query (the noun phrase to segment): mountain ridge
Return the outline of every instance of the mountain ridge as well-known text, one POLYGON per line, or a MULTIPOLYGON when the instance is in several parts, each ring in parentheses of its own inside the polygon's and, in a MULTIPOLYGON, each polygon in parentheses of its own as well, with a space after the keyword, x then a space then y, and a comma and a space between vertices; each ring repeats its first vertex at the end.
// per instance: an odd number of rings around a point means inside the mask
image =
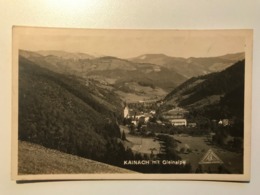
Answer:
POLYGON ((145 54, 131 59, 132 61, 142 63, 150 63, 159 65, 174 70, 187 78, 191 78, 192 77, 206 74, 222 70, 230 66, 236 62, 237 61, 245 59, 244 52, 240 52, 238 53, 228 54, 219 56, 211 57, 193 57, 185 58, 177 57, 173 57, 162 54, 145 54))
POLYGON ((135 63, 127 60, 114 57, 108 56, 92 59, 62 59, 56 56, 47 56, 33 55, 33 52, 28 52, 28 54, 22 50, 21 55, 43 67, 55 72, 63 74, 74 75, 83 79, 88 80, 95 80, 98 82, 102 82, 107 87, 114 88, 114 91, 119 93, 121 98, 124 100, 128 100, 131 95, 129 92, 135 93, 136 100, 143 100, 151 96, 152 99, 157 97, 161 98, 167 93, 164 91, 169 91, 184 81, 186 78, 179 74, 174 71, 171 71, 166 68, 156 65, 147 63, 143 64, 135 63), (139 85, 136 92, 133 87, 137 83, 146 83, 146 86, 154 86, 158 88, 158 90, 152 90, 156 88, 151 87, 149 90, 149 95, 145 89, 143 94, 138 92, 143 86, 139 85), (123 84, 125 83, 130 83, 127 85, 123 84), (121 89, 126 89, 122 92, 121 89))
POLYGON ((51 55, 66 59, 71 59, 69 58, 78 59, 92 59, 96 57, 92 55, 80 52, 70 52, 58 50, 40 50, 35 52, 36 53, 37 53, 43 56, 46 56, 51 55))
POLYGON ((87 81, 91 79, 104 84, 104 86, 109 88, 119 95, 123 101, 130 101, 133 97, 133 101, 156 100, 163 98, 166 94, 188 79, 194 76, 205 75, 209 73, 220 71, 230 66, 239 60, 239 59, 244 57, 244 53, 233 54, 229 54, 217 57, 199 58, 179 58, 168 56, 164 54, 145 54, 138 57, 144 57, 148 58, 143 60, 127 59, 123 59, 112 56, 105 56, 94 58, 83 58, 85 59, 71 57, 67 58, 63 58, 55 55, 48 55, 44 56, 30 51, 21 50, 20 55, 37 64, 52 71, 64 74, 77 76, 87 81), (134 93, 134 97, 130 95, 134 93), (149 88, 142 88, 146 86, 149 88))
POLYGON ((164 108, 170 105, 183 107, 190 110, 193 109, 202 109, 208 106, 214 107, 214 105, 218 105, 223 108, 225 107, 229 107, 228 110, 235 110, 235 107, 238 107, 237 113, 233 111, 230 115, 240 116, 238 117, 242 119, 243 106, 244 80, 244 75, 245 61, 243 60, 236 63, 222 71, 213 73, 206 75, 191 78, 176 88, 164 98, 164 108), (240 95, 235 98, 235 94, 240 95), (234 101, 239 100, 236 102, 234 101))

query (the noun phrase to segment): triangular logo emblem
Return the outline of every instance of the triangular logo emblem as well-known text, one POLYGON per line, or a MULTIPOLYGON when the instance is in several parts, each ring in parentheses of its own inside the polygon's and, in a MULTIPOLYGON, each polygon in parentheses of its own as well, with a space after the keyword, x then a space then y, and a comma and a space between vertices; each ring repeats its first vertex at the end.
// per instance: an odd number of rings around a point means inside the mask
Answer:
POLYGON ((200 164, 223 164, 223 162, 210 148, 205 155, 203 157, 199 163, 200 164))

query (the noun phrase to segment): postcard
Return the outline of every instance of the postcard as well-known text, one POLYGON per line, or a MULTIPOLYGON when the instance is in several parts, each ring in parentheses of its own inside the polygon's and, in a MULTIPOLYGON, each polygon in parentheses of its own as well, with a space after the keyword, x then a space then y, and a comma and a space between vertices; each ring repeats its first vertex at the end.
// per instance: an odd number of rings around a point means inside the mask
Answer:
POLYGON ((12 107, 12 180, 83 180, 87 179, 148 180, 203 180, 250 181, 251 93, 252 55, 253 31, 248 29, 220 30, 192 30, 96 29, 79 29, 24 27, 14 26, 13 32, 12 107))

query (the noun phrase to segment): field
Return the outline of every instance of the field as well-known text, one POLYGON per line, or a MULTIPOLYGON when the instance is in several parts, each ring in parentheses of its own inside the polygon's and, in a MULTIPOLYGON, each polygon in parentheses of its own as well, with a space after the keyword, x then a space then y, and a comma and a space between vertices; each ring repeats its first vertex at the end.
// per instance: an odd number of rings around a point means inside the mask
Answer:
POLYGON ((134 93, 128 93, 121 91, 118 90, 114 92, 120 97, 120 98, 129 103, 133 103, 146 100, 158 100, 163 97, 167 93, 161 89, 158 88, 158 89, 150 91, 145 90, 143 93, 138 93, 140 94, 134 93))
POLYGON ((155 148, 156 149, 152 152, 155 154, 157 154, 158 153, 160 149, 160 145, 158 141, 154 140, 154 138, 150 138, 146 137, 137 136, 129 134, 129 132, 128 127, 122 126, 120 126, 122 132, 123 129, 125 131, 127 140, 130 142, 131 149, 134 151, 147 154, 151 154, 151 148, 155 148))
MULTIPOLYGON (((198 164, 203 157, 209 149, 213 150, 214 152, 224 163, 225 168, 231 172, 231 173, 235 173, 239 174, 243 173, 243 153, 232 152, 219 147, 214 145, 208 145, 207 138, 203 136, 199 137, 193 137, 182 134, 180 135, 170 135, 176 140, 178 140, 178 145, 176 149, 177 152, 180 157, 190 163, 192 167, 192 172, 194 172, 198 166, 198 164), (181 152, 182 148, 187 150, 188 148, 190 152, 181 152)), ((151 154, 151 148, 155 148, 154 154, 158 153, 160 149, 160 145, 158 141, 156 141, 152 138, 147 138, 133 135, 129 134, 128 127, 120 126, 122 132, 123 130, 126 134, 126 137, 128 141, 128 146, 130 146, 132 150, 138 152, 147 154, 151 154)))
POLYGON ((196 137, 179 135, 174 135, 173 137, 177 140, 181 142, 178 146, 177 150, 178 149, 188 147, 191 151, 192 152, 186 154, 184 153, 180 153, 179 156, 181 156, 183 160, 190 162, 192 166, 192 170, 195 171, 197 167, 199 162, 201 159, 209 149, 212 149, 219 158, 224 162, 224 166, 232 173, 242 173, 243 171, 243 154, 229 151, 223 149, 213 145, 208 145, 206 140, 208 139, 205 137, 196 137))

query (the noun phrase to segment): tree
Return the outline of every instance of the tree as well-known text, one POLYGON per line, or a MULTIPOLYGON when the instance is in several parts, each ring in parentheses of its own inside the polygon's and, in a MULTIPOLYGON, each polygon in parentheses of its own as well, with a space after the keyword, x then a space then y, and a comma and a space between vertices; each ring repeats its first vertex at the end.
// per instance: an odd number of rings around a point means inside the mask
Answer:
POLYGON ((125 141, 126 140, 126 136, 124 130, 122 133, 121 139, 125 141))

